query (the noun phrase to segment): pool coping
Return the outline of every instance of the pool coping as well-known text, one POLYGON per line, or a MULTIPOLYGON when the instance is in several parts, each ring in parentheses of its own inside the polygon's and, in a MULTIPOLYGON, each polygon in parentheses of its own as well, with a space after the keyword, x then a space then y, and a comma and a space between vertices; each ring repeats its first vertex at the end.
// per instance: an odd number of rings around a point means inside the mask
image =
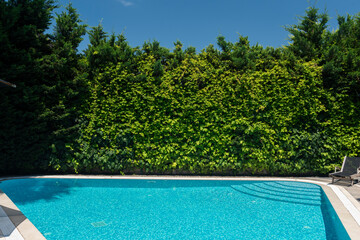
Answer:
MULTIPOLYGON (((277 177, 233 177, 211 176, 160 176, 150 175, 144 176, 134 175, 130 176, 84 175, 46 175, 44 176, 30 176, 8 177, 0 178, 1 181, 13 179, 34 178, 66 178, 89 179, 150 179, 167 180, 171 179, 176 180, 224 180, 247 181, 291 181, 312 183, 321 186, 336 212, 345 228, 351 239, 359 239, 360 233, 360 204, 344 187, 325 182, 318 181, 305 178, 277 177)), ((1 231, 1 226, 0 229, 0 240, 11 239, 21 239, 42 240, 46 239, 40 232, 21 212, 8 196, 0 190, 0 211, 2 210, 6 213, 8 218, 14 226, 16 226, 10 236, 4 236, 1 231)), ((352 186, 356 188, 360 186, 352 186)))
POLYGON ((0 210, 8 216, 2 216, 2 222, 6 224, 6 232, 11 232, 10 235, 4 236, 6 234, 1 232, 2 228, 0 226, 0 240, 7 239, 13 239, 20 240, 25 239, 25 240, 29 239, 34 240, 42 240, 46 239, 40 232, 29 220, 17 207, 12 201, 5 193, 0 190, 0 210))

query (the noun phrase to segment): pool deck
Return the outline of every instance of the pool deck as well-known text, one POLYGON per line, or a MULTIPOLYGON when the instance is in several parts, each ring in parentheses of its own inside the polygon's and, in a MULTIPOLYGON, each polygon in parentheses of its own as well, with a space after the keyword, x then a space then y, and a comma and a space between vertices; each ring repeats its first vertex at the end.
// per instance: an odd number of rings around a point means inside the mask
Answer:
MULTIPOLYGON (((46 176, 30 176, 22 177, 0 178, 0 181, 9 179, 22 178, 72 178, 113 179, 162 179, 215 180, 257 180, 261 181, 268 180, 280 180, 304 182, 314 183, 322 187, 352 240, 360 240, 360 183, 354 184, 354 186, 350 186, 349 182, 341 181, 331 184, 331 178, 325 177, 229 177, 207 176, 148 176, 130 175, 126 176, 92 175, 48 175, 46 176)), ((0 190, 0 240, 42 240, 46 239, 38 230, 21 212, 5 193, 0 190)))

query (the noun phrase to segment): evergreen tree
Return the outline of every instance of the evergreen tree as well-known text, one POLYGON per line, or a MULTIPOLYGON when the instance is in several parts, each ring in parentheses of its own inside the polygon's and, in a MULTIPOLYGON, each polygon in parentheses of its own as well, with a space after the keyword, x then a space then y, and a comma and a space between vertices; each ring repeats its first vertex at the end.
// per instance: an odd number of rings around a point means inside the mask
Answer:
POLYGON ((177 41, 173 43, 175 47, 175 48, 172 54, 171 53, 170 62, 171 68, 175 68, 178 67, 185 58, 185 54, 182 48, 183 47, 183 43, 182 45, 181 41, 177 40, 177 41))
POLYGON ((111 65, 115 65, 120 62, 123 63, 123 67, 134 68, 134 57, 136 50, 130 47, 126 40, 125 36, 122 34, 115 36, 115 34, 110 35, 110 39, 107 33, 103 29, 102 25, 100 23, 97 27, 92 27, 89 32, 89 39, 91 43, 85 51, 85 55, 87 60, 88 66, 89 79, 91 79, 97 72, 101 72, 107 67, 111 65))
POLYGON ((82 40, 82 36, 86 34, 86 25, 83 24, 75 10, 70 3, 64 12, 55 16, 56 23, 53 35, 51 37, 51 54, 43 57, 41 63, 41 67, 46 84, 46 94, 44 101, 46 108, 46 113, 49 123, 48 130, 51 131, 51 146, 52 158, 55 162, 60 161, 65 161, 69 156, 69 152, 65 147, 75 140, 78 128, 78 123, 76 122, 81 115, 83 102, 86 96, 86 92, 84 80, 84 74, 80 71, 80 61, 81 55, 78 54, 77 49, 82 40))
POLYGON ((314 59, 318 59, 321 57, 324 46, 325 41, 324 36, 326 33, 327 24, 329 17, 327 13, 319 14, 319 9, 311 7, 306 11, 306 16, 301 17, 299 23, 296 25, 291 25, 284 28, 292 35, 290 38, 291 43, 288 49, 293 52, 297 56, 308 61, 314 59))
POLYGON ((44 81, 40 67, 40 59, 45 55, 50 52, 49 45, 49 36, 44 32, 49 27, 51 19, 51 13, 54 8, 54 2, 51 0, 0 0, 0 78, 18 85, 16 89, 10 88, 0 88, 0 117, 1 121, 0 128, 0 172, 5 173, 35 172, 47 168, 48 163, 44 156, 44 152, 48 149, 49 137, 49 132, 47 127, 46 110, 43 101, 43 97, 46 93, 45 89, 43 85, 44 81))
POLYGON ((234 44, 225 40, 225 37, 221 36, 217 36, 217 43, 221 50, 222 50, 220 56, 223 61, 223 64, 227 65, 231 68, 244 71, 255 68, 255 59, 256 55, 254 52, 254 50, 259 52, 258 45, 251 47, 247 37, 239 36, 239 41, 234 44))
POLYGON ((324 53, 324 66, 323 75, 325 87, 333 90, 337 93, 345 93, 350 97, 352 101, 359 102, 360 100, 360 25, 360 14, 353 17, 348 15, 347 17, 342 16, 338 16, 339 29, 333 33, 328 33, 329 42, 328 47, 324 53))
POLYGON ((240 35, 239 37, 239 41, 234 44, 233 46, 233 50, 231 54, 231 59, 233 63, 234 66, 239 69, 251 69, 255 67, 255 64, 253 60, 254 56, 254 54, 252 51, 252 49, 248 40, 248 37, 244 37, 240 35))
POLYGON ((167 48, 163 47, 161 47, 159 42, 155 40, 156 41, 150 42, 145 42, 142 47, 142 49, 145 54, 149 54, 153 55, 156 60, 160 60, 162 64, 167 64, 165 63, 169 60, 170 52, 167 48))

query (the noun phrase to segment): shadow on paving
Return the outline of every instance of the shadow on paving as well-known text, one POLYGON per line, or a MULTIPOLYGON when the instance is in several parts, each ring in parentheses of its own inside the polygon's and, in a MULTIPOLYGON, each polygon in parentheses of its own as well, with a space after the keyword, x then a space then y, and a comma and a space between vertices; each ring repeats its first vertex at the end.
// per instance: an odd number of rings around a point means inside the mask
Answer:
POLYGON ((2 205, 0 205, 1 209, 0 210, 0 220, 1 218, 0 225, 0 237, 4 237, 6 238, 10 237, 13 232, 20 224, 26 220, 26 217, 19 210, 6 207, 2 205), (8 218, 5 218, 6 214, 10 220, 5 220, 8 218))

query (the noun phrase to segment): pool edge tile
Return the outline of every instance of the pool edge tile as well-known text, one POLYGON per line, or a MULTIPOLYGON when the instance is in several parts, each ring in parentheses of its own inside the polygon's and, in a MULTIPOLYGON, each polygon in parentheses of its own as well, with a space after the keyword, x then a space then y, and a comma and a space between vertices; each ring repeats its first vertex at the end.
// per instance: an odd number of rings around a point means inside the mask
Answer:
POLYGON ((323 185, 321 186, 329 200, 339 218, 346 230, 351 239, 355 239, 353 240, 359 239, 360 233, 360 227, 355 220, 343 203, 336 194, 330 186, 323 185))
POLYGON ((360 212, 360 203, 347 191, 348 190, 344 188, 340 188, 340 189, 344 194, 350 201, 359 212, 360 212))
MULTIPOLYGON (((0 190, 0 205, 7 216, 15 227, 15 228, 23 238, 25 240, 46 240, 46 239, 40 232, 26 217, 17 207, 5 193, 0 190)), ((0 236, 0 240, 2 240, 1 235, 0 236)), ((6 239, 5 236, 4 239, 6 239)))

